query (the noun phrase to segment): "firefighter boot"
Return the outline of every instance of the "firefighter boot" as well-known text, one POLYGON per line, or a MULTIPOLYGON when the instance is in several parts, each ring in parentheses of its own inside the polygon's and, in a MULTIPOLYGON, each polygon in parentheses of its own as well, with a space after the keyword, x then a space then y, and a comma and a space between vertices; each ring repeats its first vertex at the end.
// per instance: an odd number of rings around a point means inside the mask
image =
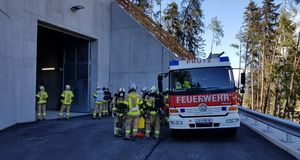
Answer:
POLYGON ((41 113, 37 113, 37 121, 40 121, 41 119, 41 113))
POLYGON ((59 115, 59 116, 60 121, 63 117, 63 112, 60 112, 59 115))
POLYGON ((43 116, 43 120, 46 120, 46 113, 44 111, 43 116))
POLYGON ((96 119, 97 114, 94 112, 92 118, 95 119, 96 119))
POLYGON ((70 118, 70 112, 67 112, 66 115, 66 120, 69 120, 70 118))

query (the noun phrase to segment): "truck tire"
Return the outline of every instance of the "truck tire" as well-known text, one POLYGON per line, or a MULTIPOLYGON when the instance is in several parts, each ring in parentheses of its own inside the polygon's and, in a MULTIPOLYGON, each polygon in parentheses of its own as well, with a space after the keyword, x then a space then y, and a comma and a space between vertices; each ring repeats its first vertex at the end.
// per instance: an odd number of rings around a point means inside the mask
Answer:
POLYGON ((229 129, 225 129, 225 133, 227 137, 235 137, 235 136, 237 132, 238 128, 227 128, 229 129))

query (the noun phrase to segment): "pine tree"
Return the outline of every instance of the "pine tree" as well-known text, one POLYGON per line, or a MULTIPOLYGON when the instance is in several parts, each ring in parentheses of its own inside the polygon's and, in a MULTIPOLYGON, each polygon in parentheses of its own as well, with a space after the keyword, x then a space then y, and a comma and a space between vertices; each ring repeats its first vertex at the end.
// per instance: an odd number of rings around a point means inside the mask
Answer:
POLYGON ((225 37, 224 36, 224 33, 222 24, 221 23, 217 18, 218 17, 213 17, 215 18, 212 18, 210 25, 209 23, 209 28, 212 32, 213 33, 211 47, 210 53, 212 53, 213 47, 214 42, 216 45, 217 46, 221 44, 221 38, 225 37))
POLYGON ((164 15, 163 19, 164 21, 164 25, 168 32, 174 36, 179 43, 180 41, 183 33, 182 32, 182 22, 180 18, 180 14, 178 9, 178 5, 174 2, 173 2, 169 4, 168 4, 167 8, 164 11, 164 15))
MULTIPOLYGON (((275 64, 281 66, 277 71, 277 73, 280 78, 280 82, 279 86, 284 94, 282 97, 276 97, 276 100, 280 100, 284 101, 283 108, 278 108, 278 110, 282 110, 283 114, 278 114, 283 118, 287 118, 292 120, 295 114, 295 110, 297 101, 297 97, 300 97, 295 90, 300 83, 294 80, 299 78, 297 72, 298 68, 297 61, 299 61, 299 52, 297 48, 297 44, 296 39, 294 35, 296 29, 296 25, 290 20, 291 18, 287 11, 286 6, 284 6, 279 18, 279 26, 277 32, 278 35, 279 49, 283 53, 279 62, 282 64, 275 64), (279 76, 283 74, 285 76, 279 76)), ((299 36, 298 39, 299 41, 299 36)))
POLYGON ((151 6, 149 0, 133 0, 133 4, 135 4, 141 11, 145 13, 149 13, 149 11, 151 8, 151 6))
POLYGON ((204 48, 205 44, 203 43, 205 42, 202 36, 203 35, 205 30, 205 26, 203 22, 203 18, 204 18, 203 12, 201 8, 201 2, 204 0, 183 0, 181 5, 182 7, 182 15, 181 13, 182 19, 182 23, 183 27, 182 28, 183 34, 181 39, 181 43, 192 53, 199 57, 205 57, 204 48))
POLYGON ((249 86, 248 91, 251 95, 247 95, 247 96, 250 100, 249 99, 250 104, 248 104, 251 108, 252 109, 258 109, 257 107, 258 99, 259 81, 258 77, 259 75, 258 70, 259 72, 259 57, 261 53, 261 46, 260 44, 262 30, 261 25, 262 27, 262 18, 261 9, 257 6, 255 2, 251 1, 250 1, 244 13, 244 27, 245 41, 244 43, 246 48, 244 57, 245 61, 245 71, 249 74, 246 75, 249 77, 250 81, 247 81, 247 86, 249 86), (247 68, 249 68, 249 71, 247 72, 247 68))
POLYGON ((272 73, 272 70, 271 65, 274 61, 276 45, 276 38, 275 40, 276 34, 275 35, 276 30, 278 21, 278 15, 277 11, 280 6, 279 5, 275 5, 274 0, 265 0, 263 1, 262 12, 263 19, 262 24, 263 31, 262 44, 262 54, 260 58, 261 68, 261 75, 260 97, 260 101, 259 105, 262 109, 263 112, 266 113, 268 105, 269 105, 269 99, 271 83, 271 77, 270 73, 272 73))

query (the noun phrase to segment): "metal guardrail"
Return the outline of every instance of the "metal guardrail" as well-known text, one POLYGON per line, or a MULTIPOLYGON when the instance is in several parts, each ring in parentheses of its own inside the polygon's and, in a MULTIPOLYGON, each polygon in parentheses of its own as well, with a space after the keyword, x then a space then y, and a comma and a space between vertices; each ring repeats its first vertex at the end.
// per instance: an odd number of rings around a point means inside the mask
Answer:
POLYGON ((300 124, 295 123, 287 120, 282 119, 266 114, 252 110, 248 109, 244 107, 239 107, 239 112, 244 115, 248 117, 250 117, 256 121, 262 122, 263 123, 267 125, 267 131, 270 131, 270 127, 272 127, 282 131, 282 132, 286 133, 286 139, 283 141, 287 142, 291 142, 291 135, 300 138, 300 124))

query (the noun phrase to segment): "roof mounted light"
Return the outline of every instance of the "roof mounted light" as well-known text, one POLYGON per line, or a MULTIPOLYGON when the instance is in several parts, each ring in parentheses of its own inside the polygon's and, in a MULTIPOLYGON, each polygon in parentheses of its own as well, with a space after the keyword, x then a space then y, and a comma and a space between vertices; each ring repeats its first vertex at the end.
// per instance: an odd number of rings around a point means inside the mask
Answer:
POLYGON ((225 56, 227 57, 222 57, 218 58, 220 59, 220 62, 229 62, 229 57, 225 56))
POLYGON ((179 65, 179 61, 175 60, 171 61, 169 63, 170 66, 178 66, 179 65))

